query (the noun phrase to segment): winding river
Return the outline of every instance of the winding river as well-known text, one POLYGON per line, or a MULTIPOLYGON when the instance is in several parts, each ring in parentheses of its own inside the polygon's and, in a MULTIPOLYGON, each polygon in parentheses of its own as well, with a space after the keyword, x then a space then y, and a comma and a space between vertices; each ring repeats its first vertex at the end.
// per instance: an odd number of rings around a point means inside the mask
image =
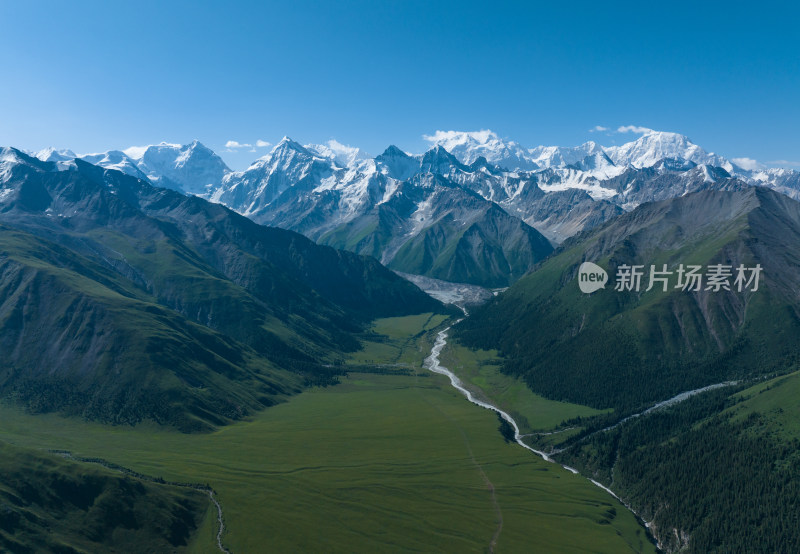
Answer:
MULTIPOLYGON (((448 377, 452 386, 458 390, 471 402, 479 406, 496 412, 513 427, 515 435, 515 442, 524 448, 539 456, 548 462, 555 463, 574 474, 580 474, 577 470, 553 460, 547 453, 535 449, 524 443, 520 430, 515 420, 505 411, 489 403, 476 398, 471 391, 466 388, 461 380, 449 369, 440 363, 439 357, 447 342, 447 334, 451 327, 448 327, 438 333, 430 354, 424 361, 424 367, 431 371, 448 377)), ((615 494, 612 490, 593 479, 589 478, 589 481, 609 494, 619 501, 649 528, 649 523, 639 516, 631 507, 615 494)), ((452 324, 460 323, 461 319, 452 324)))
MULTIPOLYGON (((433 372, 447 376, 450 380, 452 386, 458 390, 471 402, 482 407, 496 412, 514 428, 515 436, 515 441, 524 448, 538 455, 548 462, 557 463, 544 452, 535 449, 523 442, 519 427, 516 422, 508 413, 497 407, 487 402, 477 399, 470 390, 466 388, 461 380, 450 370, 446 367, 441 365, 439 358, 441 352, 447 344, 447 334, 451 327, 447 328, 439 332, 430 354, 424 361, 424 367, 433 372)), ((570 466, 561 466, 571 472, 576 474, 579 472, 570 466)), ((454 324, 463 320, 458 320, 454 324)))

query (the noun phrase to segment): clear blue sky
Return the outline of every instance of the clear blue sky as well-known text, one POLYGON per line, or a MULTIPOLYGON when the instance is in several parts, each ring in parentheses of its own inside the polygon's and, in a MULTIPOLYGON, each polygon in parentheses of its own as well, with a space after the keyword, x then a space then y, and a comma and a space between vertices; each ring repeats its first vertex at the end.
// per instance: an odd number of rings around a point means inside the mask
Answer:
POLYGON ((574 145, 593 138, 605 144, 626 142, 635 135, 588 133, 595 126, 635 125, 684 133, 700 145, 725 156, 800 162, 800 10, 789 3, 676 3, 399 1, 343 2, 27 2, 0 0, 0 143, 33 150, 52 145, 85 153, 163 141, 184 142, 198 138, 238 167, 261 153, 224 154, 227 140, 252 143, 259 139, 274 142, 286 134, 304 143, 335 139, 379 154, 390 142, 413 152, 425 149, 421 135, 440 129, 473 130, 488 128, 528 146, 543 144, 574 145))

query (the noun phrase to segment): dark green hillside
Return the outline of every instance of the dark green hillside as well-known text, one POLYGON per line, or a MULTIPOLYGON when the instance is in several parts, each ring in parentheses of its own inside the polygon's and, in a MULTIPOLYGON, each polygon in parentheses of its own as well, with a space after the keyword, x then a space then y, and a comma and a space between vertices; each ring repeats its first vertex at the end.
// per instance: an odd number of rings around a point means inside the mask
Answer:
POLYGON ((692 553, 735 552, 793 553, 800 549, 800 440, 800 375, 794 373, 736 392, 729 387, 707 392, 668 409, 654 412, 647 416, 633 419, 612 430, 593 433, 583 440, 567 441, 567 448, 556 457, 609 485, 653 525, 665 549, 671 551, 685 548, 692 553))
POLYGON ((190 551, 198 530, 210 506, 209 498, 200 491, 146 482, 98 467, 65 460, 51 454, 44 454, 0 442, 0 466, 3 478, 0 482, 0 550, 22 554, 50 552, 62 554, 84 552, 168 553, 190 551))
POLYGON ((458 330, 458 338, 469 345, 500 349, 506 357, 505 371, 524 377, 533 390, 546 396, 601 408, 614 407, 624 412, 677 393, 727 379, 788 370, 800 355, 800 204, 770 190, 753 188, 734 192, 708 191, 641 207, 566 245, 561 251, 484 308, 477 310, 458 330), (667 265, 673 272, 680 263, 706 266, 717 263, 750 267, 758 263, 764 267, 758 292, 686 292, 672 288, 664 293, 659 286, 646 293, 648 277, 643 278, 641 292, 613 290, 616 268, 622 264, 667 265), (594 261, 608 270, 610 282, 606 289, 587 295, 580 292, 575 276, 582 261, 594 261))
MULTIPOLYGON (((457 214, 449 213, 441 217, 401 247, 389 265, 394 269, 415 274, 421 274, 448 281, 471 283, 486 287, 503 287, 515 282, 552 251, 552 246, 540 233, 523 222, 510 216, 495 204, 488 204, 482 213, 482 217, 466 224, 457 214)), ((460 207, 470 200, 477 203, 473 198, 459 201, 460 207)))
POLYGON ((193 322, 163 306, 125 280, 80 255, 21 231, 0 225, 0 300, 0 349, 4 354, 0 364, 0 391, 35 412, 59 410, 111 423, 135 423, 147 418, 190 431, 236 419, 300 390, 303 375, 281 370, 244 345, 205 326, 193 322))
POLYGON ((153 186, 128 176, 78 161, 75 169, 66 172, 7 148, 4 193, 0 208, 0 341, 5 355, 0 362, 0 392, 35 410, 63 410, 106 421, 134 423, 146 418, 192 430, 220 424, 272 404, 306 384, 327 384, 335 378, 337 358, 359 347, 358 336, 375 317, 444 310, 443 306, 372 259, 316 244, 296 233, 263 227, 223 207, 153 186))

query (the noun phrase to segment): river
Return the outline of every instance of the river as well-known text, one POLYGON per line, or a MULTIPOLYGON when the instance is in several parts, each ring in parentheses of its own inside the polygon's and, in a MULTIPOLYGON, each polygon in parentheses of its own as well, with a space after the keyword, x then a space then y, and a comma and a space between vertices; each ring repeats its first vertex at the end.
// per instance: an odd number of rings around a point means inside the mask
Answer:
MULTIPOLYGON (((471 402, 479 406, 496 412, 513 427, 515 435, 515 442, 524 448, 539 456, 548 462, 554 463, 574 474, 579 474, 578 470, 553 460, 547 453, 535 449, 524 443, 520 430, 515 420, 505 411, 487 402, 477 399, 473 394, 453 372, 440 363, 439 357, 447 342, 447 334, 451 327, 448 327, 438 333, 430 354, 424 361, 424 367, 431 371, 448 377, 452 386, 458 390, 471 402)), ((643 519, 631 507, 615 494, 612 490, 593 479, 587 479, 593 484, 615 498, 637 517, 648 529, 650 524, 643 519)), ((458 319, 454 325, 462 321, 458 319)))

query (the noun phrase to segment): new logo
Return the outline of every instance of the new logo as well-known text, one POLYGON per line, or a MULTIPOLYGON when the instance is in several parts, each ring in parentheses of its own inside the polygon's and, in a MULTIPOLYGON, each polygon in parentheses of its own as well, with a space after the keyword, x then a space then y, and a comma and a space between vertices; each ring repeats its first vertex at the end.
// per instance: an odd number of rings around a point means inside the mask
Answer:
POLYGON ((584 293, 588 294, 596 291, 604 287, 608 280, 608 275, 603 268, 591 262, 585 262, 580 265, 578 273, 578 281, 580 290, 584 293))

